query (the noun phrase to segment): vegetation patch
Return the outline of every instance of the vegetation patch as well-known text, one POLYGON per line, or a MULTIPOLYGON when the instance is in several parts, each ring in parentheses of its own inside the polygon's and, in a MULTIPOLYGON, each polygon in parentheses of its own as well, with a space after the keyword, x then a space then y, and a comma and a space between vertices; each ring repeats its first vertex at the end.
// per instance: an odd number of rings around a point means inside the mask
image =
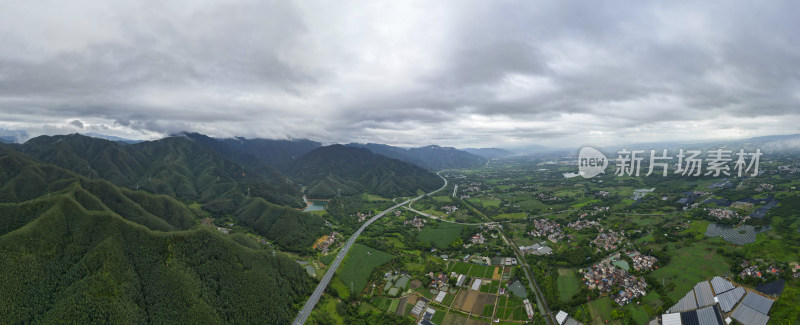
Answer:
POLYGON ((347 287, 352 287, 352 292, 361 292, 368 281, 375 267, 391 261, 394 256, 388 253, 360 244, 354 244, 348 253, 337 272, 338 275, 347 287))
POLYGON ((450 244, 459 239, 463 228, 465 228, 461 225, 440 222, 434 227, 427 227, 422 229, 417 236, 418 240, 429 243, 435 247, 441 249, 447 248, 450 244))

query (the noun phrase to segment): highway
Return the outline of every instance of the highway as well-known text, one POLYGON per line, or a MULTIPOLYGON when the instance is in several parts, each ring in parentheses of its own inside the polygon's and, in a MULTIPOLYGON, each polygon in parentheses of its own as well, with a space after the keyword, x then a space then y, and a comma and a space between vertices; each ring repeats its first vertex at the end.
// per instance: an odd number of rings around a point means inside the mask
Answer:
MULTIPOLYGON (((422 198, 424 194, 415 198, 409 199, 401 203, 395 205, 381 212, 370 219, 361 226, 347 241, 341 249, 314 291, 307 301, 303 308, 299 312, 292 324, 297 325, 304 324, 312 312, 335 273, 341 262, 358 237, 370 224, 397 208, 422 198)), ((441 176, 440 172, 436 174, 444 181, 444 185, 440 188, 426 195, 430 195, 444 189, 447 185, 447 180, 441 176)))

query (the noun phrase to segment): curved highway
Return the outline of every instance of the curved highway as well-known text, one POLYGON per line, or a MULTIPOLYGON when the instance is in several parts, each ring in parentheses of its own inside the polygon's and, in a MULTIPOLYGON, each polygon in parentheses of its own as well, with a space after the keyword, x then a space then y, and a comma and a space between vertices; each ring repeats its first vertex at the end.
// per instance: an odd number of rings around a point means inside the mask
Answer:
MULTIPOLYGON (((304 306, 299 312, 292 324, 297 325, 304 324, 320 299, 322 294, 330 282, 341 262, 358 237, 365 229, 365 228, 378 219, 397 208, 422 198, 424 194, 415 198, 409 199, 401 203, 395 205, 381 212, 370 219, 361 226, 347 241, 339 252, 320 282, 304 306)), ((447 180, 441 176, 440 172, 436 174, 444 180, 444 185, 440 188, 426 195, 430 195, 444 189, 447 185, 447 180)))

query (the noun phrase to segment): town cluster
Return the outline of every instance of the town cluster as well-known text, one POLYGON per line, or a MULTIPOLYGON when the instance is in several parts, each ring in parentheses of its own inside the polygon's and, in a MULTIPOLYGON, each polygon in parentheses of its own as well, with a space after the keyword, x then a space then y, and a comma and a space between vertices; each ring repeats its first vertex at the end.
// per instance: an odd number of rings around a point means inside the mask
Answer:
POLYGON ((643 277, 632 276, 626 271, 611 264, 611 258, 602 261, 588 268, 580 270, 586 285, 592 290, 597 289, 603 294, 609 293, 616 287, 621 289, 611 294, 611 299, 622 306, 639 297, 646 295, 646 290, 647 284, 643 277))
POLYGON ((557 242, 564 237, 563 231, 558 223, 554 221, 547 219, 535 219, 532 221, 534 229, 529 232, 529 235, 536 237, 545 237, 552 242, 557 242))
POLYGON ((588 215, 585 213, 581 215, 581 216, 578 220, 570 223, 566 226, 568 227, 578 231, 583 229, 586 228, 593 227, 598 228, 602 226, 596 221, 591 220, 586 220, 581 217, 588 215))
POLYGON ((773 191, 775 187, 774 186, 773 184, 763 183, 761 184, 760 184, 756 187, 755 191, 759 192, 768 191, 773 191))
POLYGON ((426 220, 422 218, 420 218, 415 216, 413 219, 409 219, 404 221, 404 225, 416 228, 419 230, 420 229, 425 226, 426 220))
POLYGON ((359 222, 363 222, 366 219, 371 217, 372 216, 372 212, 370 210, 367 214, 360 212, 358 212, 350 216, 357 217, 359 222))
POLYGON ((623 242, 625 237, 623 232, 616 232, 612 230, 607 231, 601 228, 600 232, 597 236, 592 242, 598 249, 598 251, 601 250, 610 251, 618 249, 623 242))
POLYGON ((645 271, 652 270, 655 266, 658 260, 654 257, 649 255, 645 255, 639 252, 634 250, 626 253, 632 259, 633 263, 633 268, 638 271, 645 271))
MULTIPOLYGON (((744 278, 748 277, 757 278, 764 278, 765 275, 761 270, 758 265, 751 265, 750 262, 746 260, 742 262, 741 266, 744 269, 739 273, 739 277, 744 278)), ((765 268, 765 273, 770 274, 777 275, 783 271, 774 265, 770 265, 765 268)))
POLYGON ((717 208, 715 209, 710 209, 708 210, 709 214, 710 215, 715 217, 719 219, 739 219, 740 217, 738 213, 732 210, 726 209, 721 209, 717 208))
POLYGON ((551 195, 544 193, 539 192, 535 193, 536 197, 541 201, 546 202, 558 201, 560 199, 556 196, 551 195))
POLYGON ((336 240, 336 239, 339 234, 338 232, 334 231, 329 235, 326 235, 317 240, 313 247, 316 249, 320 250, 323 254, 327 254, 332 245, 336 240))
POLYGON ((454 206, 442 206, 444 207, 440 208, 448 214, 450 214, 456 212, 458 209, 458 207, 454 206))

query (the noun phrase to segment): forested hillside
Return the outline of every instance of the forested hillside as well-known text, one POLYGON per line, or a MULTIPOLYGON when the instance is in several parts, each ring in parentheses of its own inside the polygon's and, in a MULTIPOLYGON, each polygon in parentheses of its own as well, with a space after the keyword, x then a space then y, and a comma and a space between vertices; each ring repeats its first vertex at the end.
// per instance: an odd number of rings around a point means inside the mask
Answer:
MULTIPOLYGON (((146 190, 153 193, 170 195, 180 199, 220 205, 219 201, 227 202, 239 196, 246 196, 249 187, 251 196, 259 196, 271 202, 299 207, 303 206, 299 188, 276 170, 254 159, 250 165, 238 162, 218 152, 212 147, 183 136, 172 137, 129 145, 118 142, 72 134, 64 136, 40 136, 17 146, 20 150, 44 162, 54 164, 90 178, 102 178, 121 186, 146 190)), ((230 206, 227 211, 237 208, 230 206)))
MULTIPOLYGON (((173 137, 130 145, 77 135, 36 137, 22 145, 12 147, 52 164, 65 168, 87 179, 109 181, 126 189, 108 189, 107 192, 119 192, 130 197, 140 196, 141 191, 167 195, 187 204, 197 202, 215 217, 229 217, 269 238, 282 249, 300 252, 309 249, 315 238, 323 232, 324 223, 318 216, 303 214, 295 209, 303 206, 300 188, 281 173, 252 156, 245 154, 235 155, 231 153, 224 155, 218 152, 201 138, 173 137), (255 202, 271 212, 254 219, 250 208, 255 202)), ((45 194, 45 189, 35 188, 33 184, 59 184, 63 181, 61 176, 52 177, 46 182, 37 181, 46 177, 47 172, 40 172, 41 176, 19 176, 24 178, 0 189, 0 193, 7 193, 8 198, 33 198, 45 194), (27 177, 35 177, 35 182, 27 181, 27 177)), ((106 195, 106 190, 98 189, 97 195, 106 195)), ((37 168, 52 169, 53 167, 42 166, 37 168)))
POLYGON ((305 139, 285 140, 263 139, 248 139, 239 137, 235 138, 213 138, 196 133, 187 133, 186 136, 192 139, 206 143, 228 156, 249 156, 257 159, 270 166, 277 167, 284 166, 290 163, 294 160, 309 152, 322 146, 321 143, 305 139))
POLYGON ((308 186, 307 192, 310 197, 319 198, 328 198, 338 195, 340 190, 342 195, 350 195, 363 192, 367 192, 386 197, 407 196, 415 195, 418 189, 428 191, 438 188, 441 184, 441 179, 436 175, 417 166, 371 152, 370 150, 340 145, 333 145, 317 149, 301 157, 287 168, 287 173, 298 182, 308 186))
POLYGON ((351 143, 346 146, 365 148, 377 154, 383 155, 390 158, 396 159, 422 167, 429 170, 438 170, 452 168, 472 168, 480 166, 486 163, 487 159, 483 157, 451 147, 442 147, 434 145, 423 147, 406 149, 382 144, 376 144, 372 143, 366 144, 351 143))
MULTIPOLYGON (((123 324, 156 323, 255 323, 286 324, 293 318, 297 310, 295 306, 309 294, 313 284, 297 263, 281 254, 275 254, 254 242, 246 247, 212 228, 200 226, 197 220, 200 212, 168 196, 120 188, 104 179, 89 179, 65 169, 40 162, 0 145, 0 291, 0 314, 5 323, 108 323, 123 324)), ((249 207, 253 201, 269 206, 263 199, 250 198, 249 207)))

